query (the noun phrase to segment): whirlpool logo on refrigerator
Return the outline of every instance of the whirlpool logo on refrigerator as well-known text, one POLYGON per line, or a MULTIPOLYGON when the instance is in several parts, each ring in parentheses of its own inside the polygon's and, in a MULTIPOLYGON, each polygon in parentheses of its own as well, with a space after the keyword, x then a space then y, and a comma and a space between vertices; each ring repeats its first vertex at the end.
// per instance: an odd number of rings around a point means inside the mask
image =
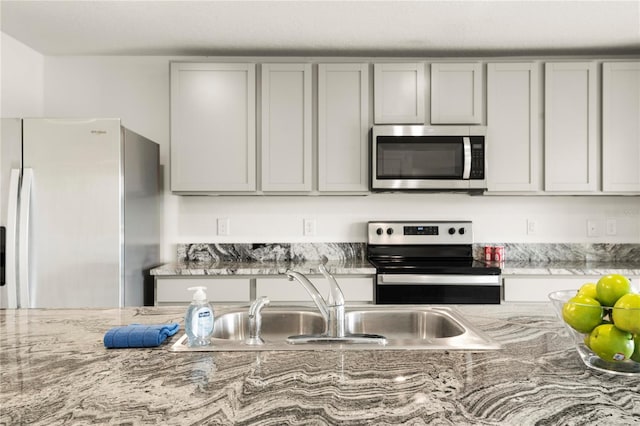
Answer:
POLYGON ((105 130, 91 130, 91 134, 101 135, 106 134, 107 134, 107 131, 105 130))

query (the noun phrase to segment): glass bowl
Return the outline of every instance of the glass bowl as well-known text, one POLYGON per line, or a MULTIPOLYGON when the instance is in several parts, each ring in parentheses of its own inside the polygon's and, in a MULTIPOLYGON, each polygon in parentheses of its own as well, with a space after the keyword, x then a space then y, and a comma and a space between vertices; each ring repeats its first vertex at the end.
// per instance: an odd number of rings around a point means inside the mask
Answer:
MULTIPOLYGON (((640 363, 631 360, 617 361, 609 361, 599 358, 585 343, 585 338, 587 334, 581 333, 569 326, 563 319, 562 314, 563 306, 566 302, 577 294, 577 290, 566 290, 550 293, 548 296, 551 301, 557 315, 568 331, 576 347, 578 353, 586 366, 593 369, 613 374, 636 376, 640 376, 640 363)), ((613 310, 622 308, 603 307, 605 310, 605 318, 610 317, 613 310)))

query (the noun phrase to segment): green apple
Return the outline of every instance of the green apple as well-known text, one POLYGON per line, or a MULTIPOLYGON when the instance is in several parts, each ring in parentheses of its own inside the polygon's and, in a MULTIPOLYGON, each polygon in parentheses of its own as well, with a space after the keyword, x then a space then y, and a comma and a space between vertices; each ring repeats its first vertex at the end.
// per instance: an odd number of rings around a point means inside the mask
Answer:
POLYGON ((575 330, 582 333, 589 333, 597 326, 601 324, 603 316, 603 310, 600 304, 597 300, 581 295, 577 295, 570 299, 563 305, 562 316, 565 322, 575 330))
POLYGON ((632 293, 627 293, 619 298, 615 304, 612 314, 613 323, 621 330, 636 334, 640 333, 640 294, 632 293))
POLYGON ((631 284, 628 278, 619 274, 610 274, 599 279, 596 286, 597 296, 597 300, 604 306, 612 307, 621 296, 631 292, 631 284))
POLYGON ((596 289, 597 283, 593 283, 589 282, 591 283, 586 283, 580 287, 577 294, 579 295, 583 295, 597 300, 597 293, 596 289))
POLYGON ((618 329, 615 325, 609 324, 602 324, 593 329, 590 336, 589 345, 592 351, 602 359, 608 361, 623 361, 630 358, 634 352, 634 342, 632 334, 618 329))
POLYGON ((636 334, 634 337, 634 351, 631 357, 632 361, 640 362, 640 334, 636 334))

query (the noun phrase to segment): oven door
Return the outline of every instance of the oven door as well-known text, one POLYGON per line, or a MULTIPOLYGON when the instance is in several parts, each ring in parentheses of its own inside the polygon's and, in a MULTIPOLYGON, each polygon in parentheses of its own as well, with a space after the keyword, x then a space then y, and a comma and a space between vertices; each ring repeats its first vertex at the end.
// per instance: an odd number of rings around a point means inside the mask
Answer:
POLYGON ((501 294, 500 275, 461 275, 439 274, 430 275, 424 274, 378 274, 376 278, 376 304, 501 304, 501 294))

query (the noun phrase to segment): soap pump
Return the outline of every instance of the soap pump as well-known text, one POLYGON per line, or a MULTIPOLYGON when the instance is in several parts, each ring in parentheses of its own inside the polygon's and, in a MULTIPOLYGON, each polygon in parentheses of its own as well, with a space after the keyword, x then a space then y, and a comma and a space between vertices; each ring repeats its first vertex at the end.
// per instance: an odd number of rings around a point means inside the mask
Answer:
POLYGON ((207 287, 190 287, 188 291, 194 291, 193 299, 186 313, 185 320, 185 328, 189 343, 189 346, 205 346, 210 344, 210 338, 213 332, 214 324, 214 312, 212 307, 209 303, 205 291, 207 287))

